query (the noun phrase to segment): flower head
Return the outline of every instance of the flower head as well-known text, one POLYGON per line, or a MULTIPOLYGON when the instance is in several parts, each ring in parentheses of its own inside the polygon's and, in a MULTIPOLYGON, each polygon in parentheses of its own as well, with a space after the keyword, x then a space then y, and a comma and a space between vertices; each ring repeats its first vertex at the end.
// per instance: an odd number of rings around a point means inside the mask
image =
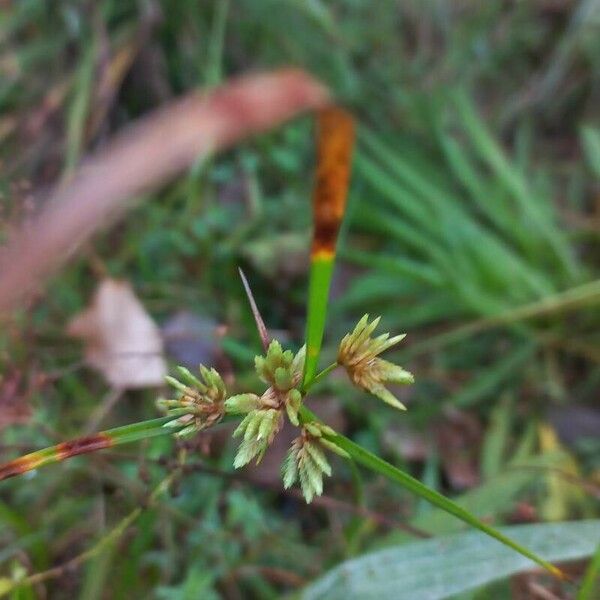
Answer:
POLYGON ((176 417, 173 421, 166 423, 165 427, 184 427, 175 434, 180 437, 187 437, 220 421, 225 412, 226 389, 222 378, 214 368, 209 369, 201 364, 199 368, 200 375, 199 379, 183 366, 177 368, 180 379, 167 376, 166 381, 178 391, 178 396, 173 399, 159 399, 157 403, 158 407, 169 415, 176 417))
POLYGON ((305 349, 304 345, 295 355, 289 350, 283 351, 279 342, 274 340, 270 344, 267 350, 266 356, 256 356, 255 361, 255 367, 260 379, 271 386, 260 396, 259 405, 270 408, 285 409, 292 424, 298 426, 298 411, 302 402, 302 395, 297 388, 302 378, 305 356, 305 349))
POLYGON ((282 473, 285 490, 289 488, 299 479, 302 492, 307 503, 311 502, 314 497, 323 494, 323 475, 330 476, 332 472, 331 467, 326 457, 324 450, 329 449, 342 456, 348 458, 347 453, 329 440, 323 436, 336 434, 332 429, 320 423, 313 422, 307 424, 302 428, 301 435, 295 439, 282 465, 282 473))
POLYGON ((250 411, 242 421, 234 432, 233 436, 236 437, 243 435, 243 439, 237 452, 234 462, 234 467, 237 469, 247 464, 256 457, 256 464, 260 462, 267 448, 281 428, 283 422, 281 409, 272 408, 258 408, 250 411))
POLYGON ((377 396, 385 402, 396 408, 405 410, 405 406, 384 386, 388 383, 409 384, 415 382, 412 374, 401 367, 377 357, 383 352, 401 341, 407 334, 403 334, 390 338, 388 332, 372 339, 371 335, 379 323, 380 317, 368 323, 369 315, 365 315, 358 323, 353 331, 345 336, 340 343, 337 362, 345 367, 350 378, 355 385, 377 396))
POLYGON ((290 350, 283 351, 281 344, 276 340, 272 340, 268 348, 265 356, 257 356, 255 359, 255 368, 261 380, 280 392, 285 392, 297 386, 301 379, 304 362, 305 348, 303 347, 296 355, 290 350))
POLYGON ((270 385, 261 396, 254 394, 243 394, 229 398, 225 403, 226 412, 247 414, 234 433, 234 437, 244 436, 234 460, 234 466, 238 468, 245 465, 255 458, 257 463, 261 460, 266 450, 283 424, 283 412, 286 412, 291 423, 295 426, 299 425, 298 414, 302 401, 302 395, 296 387, 301 379, 304 360, 304 347, 296 354, 288 350, 284 351, 278 341, 272 341, 267 350, 266 356, 257 356, 255 360, 256 370, 261 380, 270 385))

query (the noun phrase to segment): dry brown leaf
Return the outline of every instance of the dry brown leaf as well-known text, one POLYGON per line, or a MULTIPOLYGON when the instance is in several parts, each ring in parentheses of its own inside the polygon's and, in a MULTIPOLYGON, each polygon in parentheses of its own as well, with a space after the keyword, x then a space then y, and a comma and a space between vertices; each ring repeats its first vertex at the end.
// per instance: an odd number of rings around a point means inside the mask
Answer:
POLYGON ((67 331, 69 335, 82 339, 85 345, 85 359, 88 364, 100 372, 113 387, 121 389, 143 388, 162 385, 167 369, 163 354, 163 345, 159 330, 134 293, 129 283, 112 279, 105 279, 98 286, 93 301, 87 309, 75 316, 69 324, 67 331))

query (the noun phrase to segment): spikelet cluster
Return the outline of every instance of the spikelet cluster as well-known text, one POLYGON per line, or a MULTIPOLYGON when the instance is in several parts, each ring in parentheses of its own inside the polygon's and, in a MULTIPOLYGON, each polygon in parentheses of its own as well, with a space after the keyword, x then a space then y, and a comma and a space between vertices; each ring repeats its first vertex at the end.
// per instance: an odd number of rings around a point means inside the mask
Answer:
POLYGON ((412 374, 401 367, 378 357, 378 355, 400 342, 406 334, 398 335, 390 338, 390 333, 385 333, 375 338, 371 337, 380 320, 380 316, 369 323, 369 315, 364 315, 352 332, 347 334, 342 340, 339 347, 337 362, 345 368, 352 382, 362 389, 371 393, 397 409, 405 410, 405 406, 384 386, 389 383, 404 384, 410 384, 414 382, 414 378, 412 374))
POLYGON ((210 369, 200 364, 198 378, 183 366, 177 367, 179 378, 167 376, 166 381, 178 391, 177 398, 167 399, 158 399, 157 404, 158 408, 175 418, 167 423, 165 427, 181 428, 175 435, 179 437, 188 437, 220 421, 225 413, 226 387, 221 377, 214 367, 210 369))
POLYGON ((303 494, 307 503, 311 502, 315 496, 321 495, 323 491, 323 475, 331 476, 332 470, 325 454, 326 448, 344 457, 349 458, 346 452, 324 436, 334 436, 335 432, 328 426, 315 422, 305 424, 302 428, 300 436, 295 439, 282 465, 282 475, 285 490, 289 488, 298 480, 303 494))
POLYGON ((254 459, 259 462, 283 424, 283 410, 287 413, 290 423, 299 426, 298 414, 302 401, 302 396, 296 386, 300 383, 304 361, 304 347, 295 355, 289 350, 284 351, 278 341, 271 341, 265 356, 258 356, 255 360, 255 368, 261 380, 269 386, 262 396, 251 394, 243 394, 229 398, 225 403, 227 412, 246 415, 234 433, 234 437, 243 437, 234 461, 235 468, 242 467, 254 459))

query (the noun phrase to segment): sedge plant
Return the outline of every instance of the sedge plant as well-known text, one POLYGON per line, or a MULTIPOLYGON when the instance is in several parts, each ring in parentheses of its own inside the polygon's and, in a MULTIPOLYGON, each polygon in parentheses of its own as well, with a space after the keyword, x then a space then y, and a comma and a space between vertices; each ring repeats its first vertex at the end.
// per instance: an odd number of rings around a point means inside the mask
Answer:
POLYGON ((189 437, 215 425, 225 418, 236 418, 240 421, 232 436, 240 441, 233 466, 240 469, 252 461, 260 462, 287 419, 298 431, 282 464, 283 487, 288 488, 298 483, 307 504, 323 492, 324 478, 333 474, 328 455, 333 453, 383 476, 527 557, 557 577, 564 578, 562 571, 441 494, 336 431, 316 417, 306 406, 305 401, 315 383, 325 379, 336 367, 343 367, 353 385, 385 402, 392 409, 406 409, 388 388, 387 384, 411 384, 415 378, 409 371, 382 358, 384 352, 404 339, 404 335, 374 334, 380 320, 365 315, 339 343, 336 361, 319 372, 319 358, 325 327, 329 290, 335 260, 338 231, 344 216, 354 137, 354 122, 348 111, 331 106, 317 114, 317 166, 315 190, 313 201, 314 224, 309 281, 306 344, 296 354, 270 338, 243 274, 242 278, 264 347, 264 355, 255 357, 256 373, 264 385, 264 392, 230 394, 221 376, 215 369, 201 365, 197 374, 181 366, 166 380, 175 391, 173 398, 159 399, 156 405, 165 413, 163 417, 109 430, 67 442, 26 455, 0 466, 0 480, 77 455, 158 435, 171 434, 179 438, 189 437))

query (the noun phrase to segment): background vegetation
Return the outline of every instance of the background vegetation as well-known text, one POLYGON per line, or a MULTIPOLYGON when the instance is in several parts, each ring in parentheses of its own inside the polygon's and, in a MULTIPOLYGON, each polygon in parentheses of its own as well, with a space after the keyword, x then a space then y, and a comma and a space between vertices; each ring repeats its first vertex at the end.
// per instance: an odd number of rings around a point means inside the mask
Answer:
MULTIPOLYGON (((192 88, 212 86, 235 74, 289 64, 301 66, 327 84, 358 117, 359 141, 328 326, 330 340, 337 340, 363 313, 382 314, 385 330, 410 334, 393 358, 416 374, 417 384, 401 391, 409 410, 400 415, 349 387, 342 378, 322 387, 311 407, 340 430, 496 524, 576 519, 597 516, 599 453, 600 324, 598 267, 600 219, 600 5, 594 0, 376 2, 241 0, 233 2, 26 0, 0 3, 0 180, 5 237, 12 219, 26 219, 34 204, 30 193, 68 177, 86 153, 100 147, 113 131, 192 88)), ((1 437, 3 457, 59 442, 96 426, 107 427, 154 416, 156 390, 115 395, 102 378, 83 366, 81 346, 65 334, 67 322, 88 304, 98 281, 106 275, 126 279, 163 330, 171 360, 194 366, 201 361, 238 376, 238 385, 253 385, 252 356, 262 350, 236 269, 244 267, 267 325, 296 349, 303 338, 314 156, 311 121, 307 117, 196 166, 183 177, 151 195, 121 223, 107 230, 52 282, 38 302, 2 332, 1 437)), ((79 569, 60 569, 48 580, 17 593, 19 598, 269 598, 297 590, 341 561, 384 546, 463 530, 463 525, 376 478, 366 477, 358 488, 353 474, 340 461, 322 499, 307 507, 295 493, 282 493, 278 468, 286 442, 260 468, 231 473, 234 444, 217 431, 188 443, 188 467, 171 495, 158 497, 118 542, 108 543, 79 569)), ((177 460, 174 442, 161 438, 81 459, 2 484, 0 496, 1 573, 45 571, 83 552, 131 511, 146 504, 153 488, 177 460)), ((478 597, 524 597, 539 584, 566 598, 570 591, 529 574, 488 588, 478 597)))

